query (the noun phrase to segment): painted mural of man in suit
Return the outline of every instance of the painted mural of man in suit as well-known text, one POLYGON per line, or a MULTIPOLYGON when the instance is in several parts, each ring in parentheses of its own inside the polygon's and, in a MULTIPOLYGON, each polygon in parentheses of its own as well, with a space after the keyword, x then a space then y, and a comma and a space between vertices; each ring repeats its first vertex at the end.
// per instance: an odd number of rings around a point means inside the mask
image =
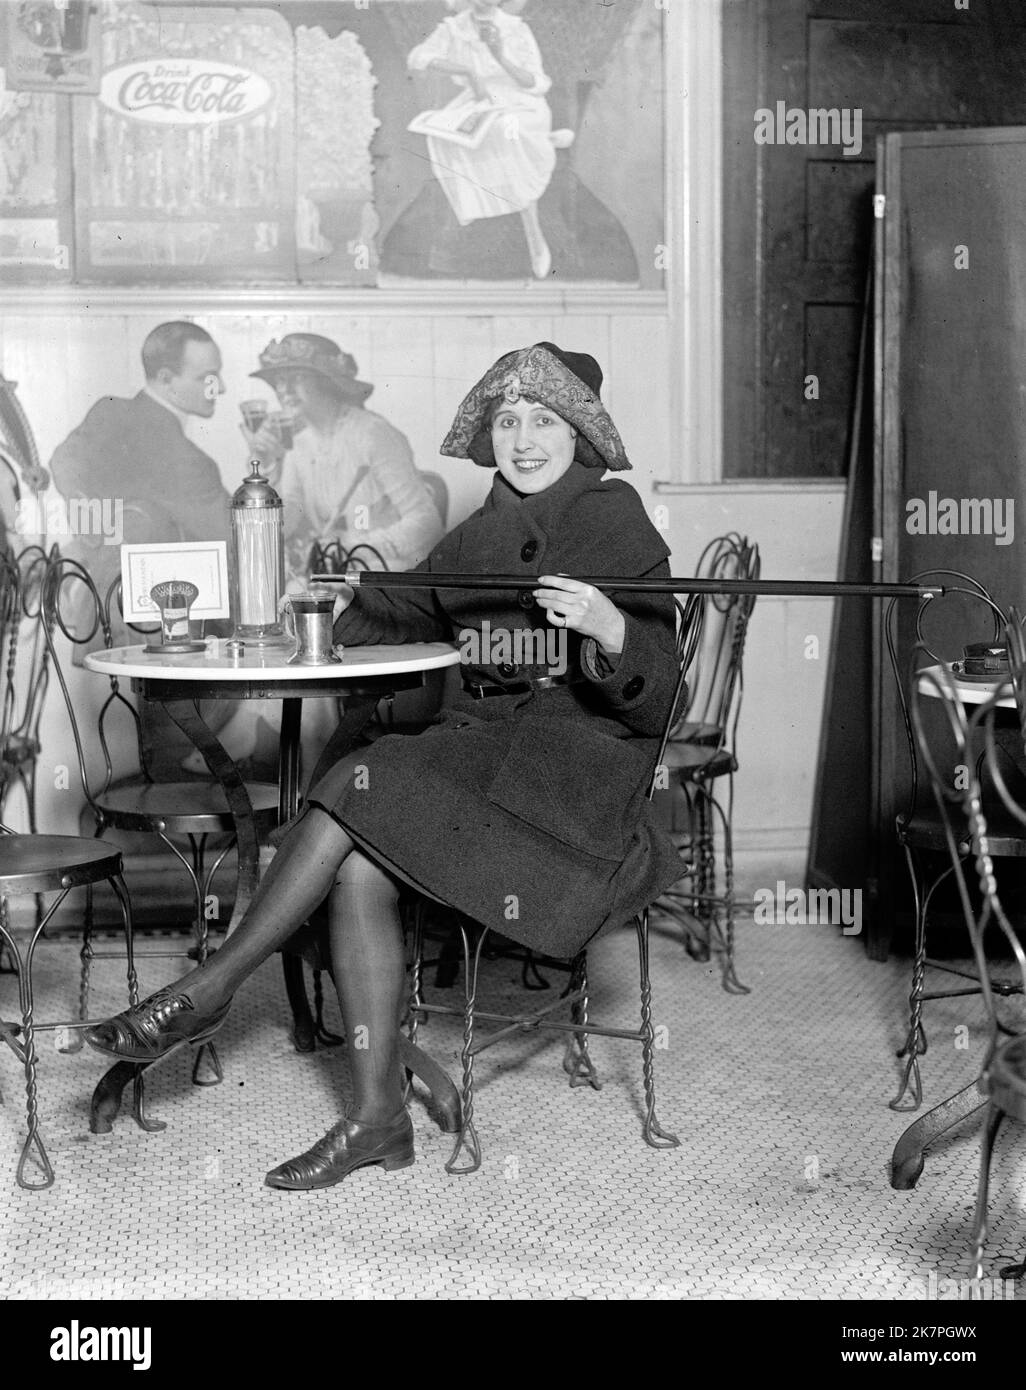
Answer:
MULTIPOLYGON (((68 503, 115 500, 121 503, 123 542, 228 540, 230 499, 215 462, 186 436, 190 417, 211 418, 223 389, 220 352, 208 332, 197 325, 185 321, 160 324, 145 339, 141 353, 145 384, 133 398, 105 396, 95 403, 82 422, 55 451, 50 466, 55 485, 68 503)), ((101 595, 120 571, 120 549, 113 536, 99 534, 77 534, 61 544, 62 552, 87 567, 101 595)), ((84 506, 76 514, 89 515, 84 506)))
MULTIPOLYGON (((103 396, 91 408, 80 425, 58 446, 50 463, 54 484, 63 496, 70 517, 121 516, 121 525, 113 535, 110 528, 85 530, 58 539, 62 555, 78 562, 89 572, 102 599, 120 571, 120 544, 229 540, 229 497, 215 461, 187 437, 190 418, 211 418, 223 389, 221 353, 208 331, 193 323, 177 321, 160 324, 146 336, 141 353, 145 385, 133 398, 103 396)), ((192 747, 164 716, 145 704, 141 712, 143 745, 154 776, 173 776, 192 747)), ((91 625, 91 601, 83 586, 71 585, 65 617, 81 633, 91 625)), ((115 646, 143 640, 124 626, 115 610, 111 615, 115 646)), ((80 663, 87 647, 75 648, 75 661, 80 663)), ((99 632, 90 646, 103 645, 99 632)), ((224 720, 213 711, 215 725, 224 720)))

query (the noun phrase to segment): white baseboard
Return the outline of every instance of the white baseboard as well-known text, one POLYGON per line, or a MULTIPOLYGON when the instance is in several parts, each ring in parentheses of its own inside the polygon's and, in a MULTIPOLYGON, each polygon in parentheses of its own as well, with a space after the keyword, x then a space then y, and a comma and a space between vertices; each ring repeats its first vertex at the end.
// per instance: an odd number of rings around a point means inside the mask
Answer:
POLYGON ((778 826, 767 829, 741 828, 734 830, 734 874, 737 899, 751 898, 757 888, 772 887, 781 879, 790 887, 804 885, 810 833, 809 826, 778 826))

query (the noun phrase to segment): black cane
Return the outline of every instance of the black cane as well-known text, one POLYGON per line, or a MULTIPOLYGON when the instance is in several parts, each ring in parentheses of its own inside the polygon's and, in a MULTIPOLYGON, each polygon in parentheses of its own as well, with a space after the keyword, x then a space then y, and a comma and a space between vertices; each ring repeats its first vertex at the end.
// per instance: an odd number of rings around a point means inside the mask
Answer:
MULTIPOLYGON (((826 597, 847 596, 931 598, 944 595, 946 588, 937 585, 866 583, 784 580, 740 580, 709 578, 662 578, 627 576, 563 576, 605 591, 672 593, 711 593, 826 597)), ((520 590, 530 591, 539 586, 539 576, 509 574, 401 572, 360 570, 337 574, 312 575, 311 582, 346 584, 354 588, 396 589, 401 588, 435 589, 520 590)))

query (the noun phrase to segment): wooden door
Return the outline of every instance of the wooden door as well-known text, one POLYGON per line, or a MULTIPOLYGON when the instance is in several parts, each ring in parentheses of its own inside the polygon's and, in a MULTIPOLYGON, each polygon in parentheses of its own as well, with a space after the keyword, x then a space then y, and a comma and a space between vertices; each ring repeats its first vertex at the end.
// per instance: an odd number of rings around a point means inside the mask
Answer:
MULTIPOLYGON (((879 578, 891 582, 932 568, 969 573, 987 587, 1001 606, 1026 603, 1026 376, 1026 127, 894 135, 887 137, 882 184, 886 199, 881 240, 881 313, 878 329, 877 458, 873 531, 882 544, 879 578)), ((883 642, 883 605, 876 626, 874 673, 876 720, 874 743, 876 855, 877 918, 885 935, 905 882, 894 838, 894 818, 908 796, 908 759, 892 673, 883 642)), ((939 600, 928 636, 939 655, 957 657, 964 643, 991 636, 978 609, 959 601, 939 600)), ((902 609, 898 649, 911 650, 914 604, 902 609)))
POLYGON ((939 0, 725 0, 724 130, 725 472, 736 477, 836 477, 845 473, 863 291, 872 238, 872 200, 876 137, 892 132, 933 128, 1026 123, 1026 5, 1005 0, 972 0, 966 9, 939 0), (777 112, 780 102, 786 112, 817 110, 861 113, 861 145, 834 143, 802 143, 779 143, 756 143, 757 111, 777 112))

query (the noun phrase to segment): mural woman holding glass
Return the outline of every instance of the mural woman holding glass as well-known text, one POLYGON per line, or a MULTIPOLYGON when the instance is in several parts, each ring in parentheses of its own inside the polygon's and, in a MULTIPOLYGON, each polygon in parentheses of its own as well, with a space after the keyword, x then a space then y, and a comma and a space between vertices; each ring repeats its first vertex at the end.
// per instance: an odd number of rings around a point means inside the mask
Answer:
POLYGON ((442 21, 428 38, 411 51, 407 61, 413 72, 432 71, 450 75, 462 90, 441 111, 425 113, 410 127, 425 134, 432 168, 461 227, 480 219, 520 212, 535 278, 546 279, 552 270, 552 256, 539 222, 538 201, 550 183, 556 160, 547 93, 552 83, 543 69, 540 51, 528 24, 503 9, 497 0, 470 0, 464 11, 442 21))

